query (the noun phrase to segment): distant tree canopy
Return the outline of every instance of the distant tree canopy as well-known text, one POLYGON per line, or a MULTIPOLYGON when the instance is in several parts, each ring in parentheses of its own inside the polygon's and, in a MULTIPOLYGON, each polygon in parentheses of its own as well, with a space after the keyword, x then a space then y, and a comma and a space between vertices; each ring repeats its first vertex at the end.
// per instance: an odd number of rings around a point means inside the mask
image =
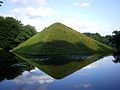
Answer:
POLYGON ((82 33, 89 37, 101 42, 103 42, 102 38, 104 38, 98 33, 82 33))
POLYGON ((0 17, 0 48, 2 48, 6 50, 9 50, 16 46, 22 42, 28 39, 35 34, 36 34, 36 32, 35 28, 29 25, 24 26, 21 22, 17 20, 12 17, 5 17, 5 18, 1 16, 0 17))
POLYGON ((113 30, 113 34, 111 40, 110 40, 113 45, 116 49, 116 50, 120 51, 120 31, 116 31, 118 30, 114 31, 113 30))
POLYGON ((36 30, 35 27, 28 25, 24 26, 22 26, 20 32, 16 38, 15 41, 17 45, 25 41, 31 37, 32 36, 36 34, 36 30))
POLYGON ((113 37, 110 35, 102 36, 98 33, 82 33, 89 37, 103 43, 108 45, 112 46, 112 45, 110 41, 110 39, 113 37))
POLYGON ((120 31, 115 30, 114 32, 113 30, 113 35, 110 35, 102 36, 98 33, 83 33, 89 37, 99 41, 105 44, 112 46, 114 49, 115 47, 117 51, 120 52, 120 31))

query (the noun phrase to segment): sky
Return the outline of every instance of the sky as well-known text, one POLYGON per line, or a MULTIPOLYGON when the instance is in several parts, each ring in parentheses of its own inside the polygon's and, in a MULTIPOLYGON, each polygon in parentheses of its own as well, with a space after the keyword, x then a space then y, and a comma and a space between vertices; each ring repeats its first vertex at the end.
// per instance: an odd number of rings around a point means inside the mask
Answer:
POLYGON ((36 28, 38 32, 43 30, 44 28, 49 26, 54 23, 59 22, 64 24, 72 28, 77 31, 81 32, 82 33, 84 32, 99 33, 102 35, 110 35, 115 30, 119 30, 120 28, 119 23, 120 25, 120 0, 0 0, 4 2, 0 8, 0 15, 6 17, 6 16, 10 16, 15 18, 22 22, 22 23, 26 25, 29 24, 36 27, 36 28))

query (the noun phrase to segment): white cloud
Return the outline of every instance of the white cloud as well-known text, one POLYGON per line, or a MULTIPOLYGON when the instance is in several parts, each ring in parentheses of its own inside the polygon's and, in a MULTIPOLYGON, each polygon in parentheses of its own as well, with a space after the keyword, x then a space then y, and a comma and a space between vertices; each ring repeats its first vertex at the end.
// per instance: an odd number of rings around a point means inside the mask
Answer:
POLYGON ((11 3, 25 3, 23 4, 28 3, 32 3, 41 4, 45 4, 46 2, 46 0, 10 0, 11 3))
POLYGON ((13 15, 11 14, 4 14, 0 13, 0 16, 6 17, 10 16, 8 17, 13 17, 13 15))
MULTIPOLYGON (((36 27, 37 31, 41 31, 42 30, 49 25, 53 23, 52 16, 54 16, 56 12, 55 11, 53 8, 49 7, 45 7, 41 6, 40 8, 40 6, 36 8, 31 7, 23 8, 19 7, 21 8, 16 8, 11 11, 10 15, 15 18, 16 18, 22 22, 22 23, 26 25, 29 24, 36 27)), ((7 16, 9 15, 5 15, 3 16, 7 16)))
POLYGON ((54 15, 54 9, 50 7, 40 7, 40 6, 36 8, 31 7, 23 8, 19 7, 21 8, 16 8, 11 11, 13 15, 17 16, 21 16, 22 15, 20 14, 25 15, 29 17, 37 17, 50 16, 54 15), (21 14, 21 12, 22 12, 22 13, 21 14))
POLYGON ((43 84, 48 84, 53 82, 55 80, 53 78, 47 75, 40 71, 38 70, 40 69, 36 69, 33 71, 29 72, 25 72, 20 76, 14 79, 13 81, 18 84, 32 84, 36 83, 43 84))
POLYGON ((22 18, 22 17, 18 20, 21 20, 24 25, 25 23, 25 25, 29 24, 36 27, 36 28, 38 32, 41 31, 46 27, 54 23, 54 22, 46 19, 38 18, 30 18, 32 19, 25 17, 22 18))
POLYGON ((25 3, 27 1, 25 0, 9 0, 13 3, 18 3, 16 2, 21 3, 25 3))
MULTIPOLYGON (((52 24, 58 22, 62 23, 72 28, 77 31, 82 33, 84 32, 88 32, 95 33, 97 32, 101 34, 101 35, 105 35, 109 33, 105 33, 108 28, 104 29, 103 30, 102 25, 97 22, 88 20, 85 20, 85 19, 88 16, 85 16, 83 15, 76 18, 74 17, 71 18, 67 17, 63 17, 55 16, 55 14, 53 18, 52 16, 49 15, 52 15, 53 14, 42 14, 38 13, 35 11, 37 13, 32 14, 28 12, 33 11, 30 9, 29 11, 29 7, 28 9, 21 10, 17 9, 15 9, 11 12, 13 13, 8 15, 2 15, 5 16, 9 16, 9 15, 16 18, 21 21, 22 21, 22 23, 26 25, 29 24, 36 27, 36 28, 38 32, 43 30, 46 26, 47 27, 52 24), (80 17, 83 17, 84 17, 84 20, 83 18, 80 17), (47 16, 51 16, 49 17, 47 16), (21 13, 22 12, 24 13, 21 13)), ((111 32, 110 30, 109 32, 111 32)))
POLYGON ((83 68, 84 69, 93 69, 98 67, 98 65, 94 63, 92 64, 91 64, 83 68))
POLYGON ((74 4, 73 2, 73 6, 79 7, 83 8, 81 7, 89 7, 91 4, 87 2, 79 3, 81 2, 75 2, 74 4))
POLYGON ((40 3, 46 3, 46 0, 34 0, 35 2, 40 3))
POLYGON ((86 14, 79 14, 81 15, 77 15, 76 17, 81 18, 88 18, 90 16, 86 14))
POLYGON ((82 33, 84 32, 88 32, 95 33, 97 32, 101 34, 102 35, 110 34, 107 32, 112 32, 110 28, 108 27, 105 28, 103 25, 98 22, 97 22, 93 20, 89 20, 90 16, 86 15, 87 14, 82 14, 71 17, 67 16, 69 17, 63 16, 58 16, 57 14, 57 10, 53 9, 55 8, 43 6, 39 6, 37 7, 25 7, 27 8, 20 7, 16 8, 11 11, 11 13, 7 13, 10 15, 5 15, 5 14, 2 16, 11 16, 16 18, 21 21, 22 21, 22 23, 26 25, 29 24, 36 27, 37 31, 41 31, 42 30, 46 27, 47 27, 51 24, 55 23, 56 22, 60 22, 82 33))
MULTIPOLYGON (((102 29, 101 29, 101 26, 99 25, 99 23, 93 21, 89 21, 89 20, 84 20, 80 18, 79 20, 78 18, 73 18, 73 19, 67 19, 68 18, 64 19, 64 21, 60 21, 68 26, 82 33, 82 32, 92 32, 92 33, 100 32, 100 34, 102 29)), ((63 20, 63 19, 62 20, 63 20)))
POLYGON ((21 23, 28 24, 35 26, 37 29, 37 31, 41 31, 42 30, 46 27, 47 27, 52 24, 58 22, 62 23, 74 29, 75 30, 76 30, 82 33, 83 32, 90 32, 94 33, 99 32, 101 34, 103 32, 101 27, 97 22, 91 21, 87 21, 83 20, 80 18, 81 19, 76 18, 72 18, 58 17, 54 17, 56 18, 50 17, 49 19, 43 18, 45 19, 41 18, 28 18, 27 16, 23 16, 18 19, 20 20, 23 22, 21 23))
POLYGON ((76 88, 83 88, 87 89, 91 87, 92 85, 88 83, 80 83, 80 84, 73 86, 76 88))

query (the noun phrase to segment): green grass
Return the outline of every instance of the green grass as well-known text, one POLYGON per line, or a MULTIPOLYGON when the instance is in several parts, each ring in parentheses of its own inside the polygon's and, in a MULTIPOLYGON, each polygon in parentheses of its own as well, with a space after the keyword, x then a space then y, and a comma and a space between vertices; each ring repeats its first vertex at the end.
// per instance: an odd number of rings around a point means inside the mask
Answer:
POLYGON ((110 46, 106 45, 95 40, 88 37, 87 36, 76 31, 71 28, 64 25, 60 23, 57 23, 53 24, 47 28, 33 36, 33 37, 23 43, 22 43, 12 50, 12 51, 21 53, 30 54, 35 54, 33 55, 42 54, 60 54, 77 53, 81 53, 79 54, 86 53, 91 53, 104 52, 108 52, 113 50, 110 46))

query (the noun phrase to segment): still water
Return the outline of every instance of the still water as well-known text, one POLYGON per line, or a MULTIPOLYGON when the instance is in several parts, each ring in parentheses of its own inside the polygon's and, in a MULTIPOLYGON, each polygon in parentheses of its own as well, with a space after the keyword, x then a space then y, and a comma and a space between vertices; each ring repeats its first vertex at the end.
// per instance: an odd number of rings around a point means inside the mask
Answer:
POLYGON ((7 52, 1 51, 0 54, 0 90, 120 90, 120 58, 119 56, 109 55, 98 54, 90 55, 53 55, 39 56, 35 56, 19 54, 14 54, 7 52))

